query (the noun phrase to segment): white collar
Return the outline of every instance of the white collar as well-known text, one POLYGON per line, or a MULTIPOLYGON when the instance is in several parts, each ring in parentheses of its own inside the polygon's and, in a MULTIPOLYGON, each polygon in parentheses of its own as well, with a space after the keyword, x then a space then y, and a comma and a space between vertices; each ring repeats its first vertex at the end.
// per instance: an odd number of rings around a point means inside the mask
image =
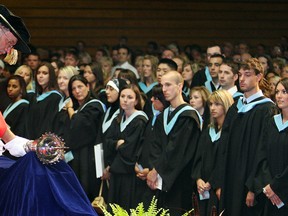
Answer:
POLYGON ((259 91, 252 95, 247 98, 246 98, 244 93, 243 98, 243 100, 247 102, 248 103, 249 103, 254 100, 260 97, 263 97, 264 96, 261 90, 259 90, 259 91))
POLYGON ((238 91, 237 87, 235 84, 233 87, 227 90, 232 96, 238 91))

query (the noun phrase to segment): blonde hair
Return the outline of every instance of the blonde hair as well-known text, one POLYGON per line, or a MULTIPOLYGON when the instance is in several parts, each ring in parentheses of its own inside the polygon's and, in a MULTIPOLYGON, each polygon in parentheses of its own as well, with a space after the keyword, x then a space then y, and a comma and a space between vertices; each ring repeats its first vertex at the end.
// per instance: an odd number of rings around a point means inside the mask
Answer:
POLYGON ((78 71, 75 67, 71 66, 65 66, 59 69, 59 73, 58 74, 61 72, 64 72, 67 76, 69 79, 73 76, 76 75, 80 74, 79 73, 78 71))
MULTIPOLYGON (((230 107, 234 102, 232 95, 226 90, 222 89, 220 90, 219 90, 212 92, 208 99, 208 103, 211 103, 211 101, 218 103, 222 105, 224 109, 224 114, 226 115, 227 112, 230 107)), ((210 118, 210 122, 211 122, 209 126, 212 127, 216 128, 217 126, 217 124, 216 119, 211 116, 210 118)))
POLYGON ((33 84, 33 75, 31 67, 30 67, 27 65, 22 65, 18 67, 15 72, 14 75, 18 75, 21 76, 20 73, 23 69, 27 69, 29 71, 30 79, 29 83, 26 84, 26 89, 27 91, 32 90, 34 89, 33 84))

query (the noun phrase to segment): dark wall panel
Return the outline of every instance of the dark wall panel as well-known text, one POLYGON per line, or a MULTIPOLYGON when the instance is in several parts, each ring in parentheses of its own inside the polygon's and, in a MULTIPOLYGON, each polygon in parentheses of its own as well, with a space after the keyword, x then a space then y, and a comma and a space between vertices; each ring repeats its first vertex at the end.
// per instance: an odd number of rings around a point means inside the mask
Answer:
POLYGON ((75 45, 77 40, 84 40, 87 44, 90 52, 94 52, 95 48, 103 44, 107 44, 111 46, 117 43, 120 36, 124 35, 128 37, 130 45, 135 48, 144 48, 149 40, 154 40, 162 44, 166 44, 172 41, 176 41, 181 45, 192 44, 196 43, 202 46, 206 46, 211 43, 222 43, 226 41, 236 42, 244 40, 254 46, 258 43, 263 43, 268 45, 272 45, 278 43, 281 36, 288 34, 288 22, 287 3, 262 1, 246 2, 239 2, 223 1, 219 2, 211 1, 165 1, 161 0, 149 1, 145 0, 123 1, 97 1, 87 0, 61 1, 57 0, 43 1, 27 0, 23 1, 17 0, 10 1, 4 0, 4 4, 8 7, 16 14, 23 18, 30 31, 32 37, 31 41, 34 45, 45 48, 64 47, 75 45))

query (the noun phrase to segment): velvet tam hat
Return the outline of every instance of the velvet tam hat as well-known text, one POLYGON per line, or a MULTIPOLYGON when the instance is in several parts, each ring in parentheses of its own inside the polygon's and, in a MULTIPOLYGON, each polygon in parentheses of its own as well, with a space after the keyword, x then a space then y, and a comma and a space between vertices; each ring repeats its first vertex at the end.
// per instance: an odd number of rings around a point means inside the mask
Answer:
POLYGON ((30 35, 22 19, 19 17, 15 15, 8 9, 3 5, 0 5, 0 23, 10 30, 13 35, 18 39, 17 42, 14 46, 15 49, 24 53, 30 53, 31 51, 28 45, 26 44, 28 43, 30 39, 30 35))

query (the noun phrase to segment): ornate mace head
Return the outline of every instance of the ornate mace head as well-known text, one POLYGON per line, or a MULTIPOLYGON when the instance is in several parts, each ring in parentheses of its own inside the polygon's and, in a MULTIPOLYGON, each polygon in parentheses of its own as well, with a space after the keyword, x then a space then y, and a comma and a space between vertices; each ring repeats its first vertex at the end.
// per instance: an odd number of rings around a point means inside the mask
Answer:
POLYGON ((35 151, 37 156, 42 163, 45 164, 52 164, 56 163, 60 160, 64 159, 65 149, 68 149, 68 147, 65 147, 65 143, 64 143, 63 139, 52 133, 48 132, 44 134, 37 140, 32 140, 26 143, 24 149, 25 147, 26 152, 33 151, 35 151))

